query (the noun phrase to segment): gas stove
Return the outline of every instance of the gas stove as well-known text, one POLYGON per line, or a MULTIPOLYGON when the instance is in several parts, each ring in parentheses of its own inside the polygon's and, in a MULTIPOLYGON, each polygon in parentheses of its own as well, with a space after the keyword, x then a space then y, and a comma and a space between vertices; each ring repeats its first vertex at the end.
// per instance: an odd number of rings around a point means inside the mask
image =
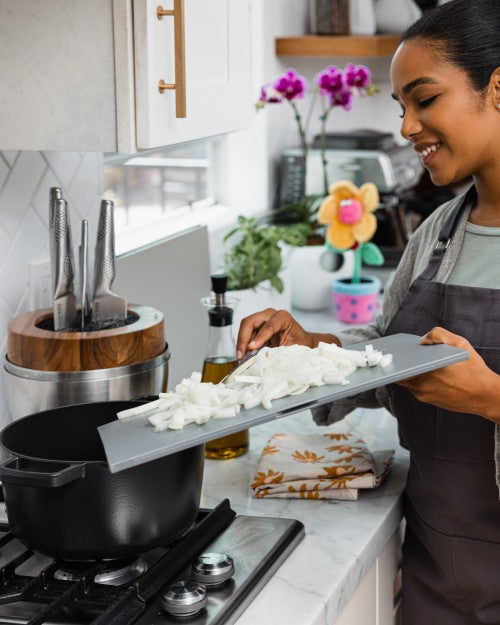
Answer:
POLYGON ((57 561, 28 550, 13 537, 6 523, 0 521, 0 625, 8 624, 93 625, 229 625, 234 623, 304 536, 304 527, 300 522, 292 519, 244 516, 236 516, 227 499, 211 510, 201 509, 192 528, 178 540, 164 548, 156 549, 131 560, 102 562, 73 562, 57 561))

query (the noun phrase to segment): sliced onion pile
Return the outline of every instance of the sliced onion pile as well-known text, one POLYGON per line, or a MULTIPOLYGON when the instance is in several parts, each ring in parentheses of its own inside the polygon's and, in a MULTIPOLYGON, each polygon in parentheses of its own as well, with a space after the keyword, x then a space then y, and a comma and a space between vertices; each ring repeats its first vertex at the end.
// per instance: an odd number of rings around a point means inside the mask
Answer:
POLYGON ((237 368, 223 383, 201 383, 201 373, 195 372, 176 386, 175 391, 159 394, 160 399, 117 413, 119 419, 140 415, 147 416, 156 431, 171 429, 181 429, 189 423, 204 424, 211 418, 230 418, 239 413, 242 406, 247 410, 261 405, 266 409, 271 409, 273 400, 292 395, 299 395, 312 386, 349 384, 348 376, 359 367, 376 366, 387 367, 392 361, 392 354, 384 354, 367 344, 364 351, 350 350, 332 344, 320 343, 317 348, 296 345, 262 349, 242 366, 237 368))

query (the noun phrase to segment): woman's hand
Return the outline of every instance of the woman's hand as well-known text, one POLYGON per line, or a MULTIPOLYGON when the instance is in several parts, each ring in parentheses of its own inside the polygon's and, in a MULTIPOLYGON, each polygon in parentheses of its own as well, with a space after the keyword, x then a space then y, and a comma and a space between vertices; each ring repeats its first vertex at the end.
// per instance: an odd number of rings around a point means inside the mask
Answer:
POLYGON ((269 308, 244 318, 241 322, 237 340, 237 358, 239 359, 249 350, 259 349, 268 341, 271 347, 296 344, 314 347, 321 341, 341 343, 332 335, 307 332, 287 311, 269 308))
POLYGON ((452 333, 441 327, 435 327, 421 339, 421 344, 448 344, 468 351, 470 356, 468 360, 463 361, 397 383, 407 388, 419 400, 447 410, 480 415, 500 424, 500 376, 490 369, 479 354, 465 338, 452 333))

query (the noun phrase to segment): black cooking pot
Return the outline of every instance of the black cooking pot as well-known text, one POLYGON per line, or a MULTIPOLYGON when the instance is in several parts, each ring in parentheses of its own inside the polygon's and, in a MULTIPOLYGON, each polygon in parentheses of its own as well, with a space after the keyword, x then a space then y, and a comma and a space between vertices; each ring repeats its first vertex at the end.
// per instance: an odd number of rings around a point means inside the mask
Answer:
POLYGON ((116 419, 116 412, 144 403, 133 400, 83 404, 58 408, 30 415, 8 425, 0 434, 0 444, 12 457, 0 465, 0 478, 3 484, 8 519, 13 534, 30 549, 52 557, 74 560, 120 559, 135 556, 157 547, 166 545, 190 527, 198 511, 204 464, 204 444, 113 474, 109 470, 97 427, 116 419))

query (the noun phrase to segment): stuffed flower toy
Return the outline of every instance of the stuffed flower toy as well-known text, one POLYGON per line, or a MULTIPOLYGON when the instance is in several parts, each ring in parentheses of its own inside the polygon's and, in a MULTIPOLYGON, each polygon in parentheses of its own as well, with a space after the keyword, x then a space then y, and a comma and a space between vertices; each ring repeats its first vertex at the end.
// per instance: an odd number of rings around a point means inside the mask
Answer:
POLYGON ((329 195, 325 197, 319 209, 318 218, 319 223, 328 226, 326 236, 327 246, 338 252, 344 252, 350 249, 354 252, 354 267, 351 283, 360 283, 361 266, 362 262, 369 265, 381 265, 385 259, 376 244, 369 242, 377 230, 377 221, 374 213, 379 203, 379 197, 377 187, 372 183, 365 183, 359 188, 349 180, 342 180, 331 185, 329 189, 329 195))

